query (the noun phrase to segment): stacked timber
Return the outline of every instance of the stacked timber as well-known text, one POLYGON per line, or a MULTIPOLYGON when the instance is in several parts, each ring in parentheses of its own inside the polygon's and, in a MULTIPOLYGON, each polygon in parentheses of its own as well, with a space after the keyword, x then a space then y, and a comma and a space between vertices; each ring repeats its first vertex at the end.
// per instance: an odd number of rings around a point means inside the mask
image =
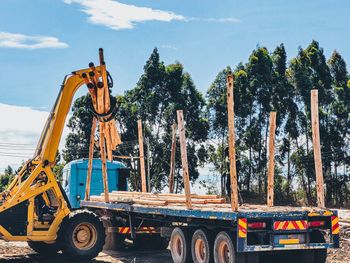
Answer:
MULTIPOLYGON (((180 194, 164 193, 158 193, 136 192, 118 191, 114 191, 110 193, 109 192, 110 202, 117 203, 124 203, 135 204, 160 206, 175 205, 183 205, 186 203, 186 199, 185 195, 180 194)), ((200 205, 215 204, 225 204, 225 199, 217 195, 203 195, 191 194, 191 199, 193 204, 200 205)), ((104 195, 102 194, 99 196, 91 196, 90 200, 98 202, 104 202, 104 195)))

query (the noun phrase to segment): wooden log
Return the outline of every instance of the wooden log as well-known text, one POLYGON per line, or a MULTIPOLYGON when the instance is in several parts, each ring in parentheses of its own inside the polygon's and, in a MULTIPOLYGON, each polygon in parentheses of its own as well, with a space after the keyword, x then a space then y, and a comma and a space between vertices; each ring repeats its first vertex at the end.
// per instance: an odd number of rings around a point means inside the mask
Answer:
POLYGON ((116 121, 114 119, 109 122, 111 127, 110 130, 111 132, 112 146, 113 149, 117 149, 116 148, 120 143, 121 145, 121 139, 117 128, 116 121))
POLYGON ((138 137, 139 143, 140 163, 141 181, 142 192, 147 192, 146 176, 145 169, 144 153, 142 127, 142 121, 140 120, 138 120, 138 137))
MULTIPOLYGON (((136 201, 136 200, 155 201, 164 201, 168 204, 176 204, 174 203, 180 204, 184 204, 186 203, 186 199, 185 197, 181 198, 165 197, 161 197, 143 196, 134 197, 130 196, 120 196, 110 195, 110 200, 113 201, 119 199, 126 199, 136 201)), ((225 199, 221 198, 219 199, 192 199, 192 204, 221 204, 225 203, 225 199)))
MULTIPOLYGON (((162 206, 168 205, 166 201, 150 200, 132 199, 113 199, 112 202, 127 203, 131 203, 145 205, 162 206)), ((96 196, 91 196, 91 201, 102 202, 100 201, 104 202, 103 201, 100 197, 96 196)))
POLYGON ((102 172, 104 191, 104 196, 105 202, 109 203, 109 191, 108 187, 107 168, 106 155, 105 144, 104 125, 105 124, 101 122, 99 123, 100 133, 100 150, 102 165, 102 172))
POLYGON ((235 137, 234 114, 234 86, 233 88, 234 82, 234 76, 230 73, 227 77, 227 97, 228 117, 228 121, 229 139, 228 137, 229 145, 229 158, 230 166, 231 198, 231 206, 233 211, 238 211, 238 190, 237 183, 236 162, 235 141, 235 137))
POLYGON ((83 72, 82 77, 87 87, 92 100, 93 108, 94 106, 95 111, 97 111, 97 98, 96 89, 95 85, 91 82, 90 81, 87 74, 83 72))
POLYGON ((92 170, 92 165, 94 149, 95 141, 95 133, 97 120, 95 119, 97 118, 93 118, 92 123, 90 138, 89 152, 88 169, 86 184, 85 195, 85 200, 89 201, 90 193, 91 178, 92 170))
POLYGON ((324 186, 324 183, 322 166, 321 149, 320 144, 319 121, 319 117, 318 94, 318 90, 315 89, 311 91, 311 111, 312 131, 313 147, 314 153, 314 157, 316 177, 317 199, 317 203, 318 207, 323 208, 325 207, 324 186))
POLYGON ((180 144, 181 156, 183 172, 183 178, 185 191, 186 201, 186 205, 187 209, 192 209, 191 194, 188 165, 187 152, 186 138, 185 131, 184 123, 183 112, 182 110, 177 110, 178 130, 179 130, 180 144))
MULTIPOLYGON (((148 197, 143 197, 142 200, 152 200, 165 201, 169 204, 174 203, 181 203, 186 204, 186 198, 166 198, 164 197, 155 199, 153 198, 148 197)), ((198 204, 205 204, 207 203, 205 199, 197 199, 195 200, 191 200, 193 205, 194 203, 198 204)))
POLYGON ((174 182, 175 166, 175 162, 176 144, 176 124, 175 122, 172 126, 172 137, 171 154, 170 163, 169 182, 169 192, 172 193, 174 192, 174 182))
MULTIPOLYGON (((136 192, 118 191, 113 191, 109 194, 112 195, 116 195, 135 196, 152 196, 159 197, 157 196, 164 197, 176 197, 183 198, 186 196, 182 194, 160 193, 148 193, 136 192)), ((218 195, 203 195, 191 194, 191 197, 194 199, 219 199, 222 198, 218 195)))
MULTIPOLYGON (((141 195, 133 194, 129 195, 125 194, 120 194, 110 193, 110 198, 124 198, 152 200, 165 200, 173 203, 178 202, 185 202, 186 200, 185 196, 184 195, 178 196, 170 196, 150 195, 141 195)), ((225 203, 225 199, 223 198, 214 198, 216 199, 211 198, 207 199, 203 198, 194 198, 196 197, 192 198, 192 203, 216 203, 220 204, 221 203, 225 203)))
POLYGON ((267 203, 270 207, 274 206, 274 180, 275 160, 275 140, 276 120, 276 112, 270 112, 269 125, 269 144, 268 175, 268 188, 267 203))
POLYGON ((104 99, 105 113, 109 111, 110 109, 110 97, 108 85, 107 74, 106 65, 104 59, 103 49, 99 49, 99 56, 101 73, 103 85, 103 88, 102 88, 104 95, 104 99))
POLYGON ((111 136, 111 130, 110 122, 107 123, 105 123, 105 137, 106 141, 107 157, 109 161, 112 161, 113 159, 113 152, 112 154, 113 148, 111 136))

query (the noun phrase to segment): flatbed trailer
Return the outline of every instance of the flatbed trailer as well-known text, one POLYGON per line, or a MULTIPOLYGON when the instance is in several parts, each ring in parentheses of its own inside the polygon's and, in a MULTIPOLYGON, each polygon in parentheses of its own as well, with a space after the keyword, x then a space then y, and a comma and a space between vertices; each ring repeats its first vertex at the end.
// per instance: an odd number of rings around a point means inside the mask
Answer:
POLYGON ((119 229, 120 218, 124 218, 124 228, 126 223, 131 237, 137 239, 137 231, 146 224, 153 227, 165 237, 170 237, 170 249, 174 262, 233 262, 237 263, 250 262, 258 262, 262 255, 273 254, 288 255, 291 261, 322 263, 326 262, 327 248, 339 248, 339 228, 337 212, 332 210, 306 207, 291 207, 279 206, 269 207, 265 205, 240 205, 238 212, 233 212, 229 204, 205 204, 193 205, 193 209, 189 210, 184 204, 175 204, 163 206, 137 204, 130 202, 112 201, 106 204, 101 196, 92 196, 90 201, 81 201, 81 206, 109 218, 111 227, 109 232, 119 229))

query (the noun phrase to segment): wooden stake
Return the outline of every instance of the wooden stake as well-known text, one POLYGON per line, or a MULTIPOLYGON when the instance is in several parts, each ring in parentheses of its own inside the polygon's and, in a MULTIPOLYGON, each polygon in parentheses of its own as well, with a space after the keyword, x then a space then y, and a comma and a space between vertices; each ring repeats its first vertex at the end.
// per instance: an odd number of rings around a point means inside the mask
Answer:
POLYGON ((234 90, 233 86, 234 82, 234 76, 230 73, 227 77, 227 97, 228 117, 228 121, 229 139, 228 137, 229 145, 229 149, 230 171, 231 193, 231 206, 233 211, 238 211, 238 196, 237 177, 236 168, 235 137, 234 114, 234 90))
POLYGON ((104 59, 103 49, 101 47, 99 50, 99 58, 100 62, 101 74, 103 84, 103 88, 101 90, 103 91, 104 103, 104 108, 105 112, 108 112, 110 109, 110 97, 108 85, 107 74, 106 65, 104 59))
POLYGON ((176 144, 176 124, 175 122, 172 126, 172 136, 171 155, 170 163, 169 182, 169 192, 172 193, 174 192, 174 182, 175 166, 175 162, 176 144))
POLYGON ((140 164, 141 180, 142 192, 147 192, 146 175, 145 170, 144 151, 143 142, 142 125, 142 121, 140 120, 138 120, 138 140, 139 140, 140 164))
POLYGON ((85 196, 85 200, 88 201, 90 197, 90 188, 91 182, 92 166, 93 156, 95 140, 95 135, 96 125, 97 121, 96 118, 93 118, 92 123, 90 139, 89 151, 88 170, 86 183, 85 196))
POLYGON ((274 206, 274 180, 275 160, 275 140, 276 120, 276 112, 270 112, 269 125, 269 144, 268 175, 268 188, 267 203, 270 207, 274 206))
POLYGON ((113 159, 113 152, 112 154, 113 148, 111 136, 111 122, 109 122, 104 124, 105 130, 104 129, 105 135, 106 144, 107 152, 107 157, 109 161, 112 161, 113 159))
POLYGON ((184 122, 183 115, 183 111, 178 109, 177 114, 178 126, 180 141, 181 158, 182 162, 183 174, 183 178, 185 191, 186 201, 186 205, 187 209, 192 209, 191 193, 189 175, 188 162, 187 155, 186 140, 184 122))
POLYGON ((324 186, 323 188, 324 183, 322 167, 321 151, 320 144, 319 121, 318 93, 318 90, 311 90, 311 110, 312 132, 313 145, 314 155, 315 169, 316 177, 317 199, 317 205, 321 208, 325 208, 324 186))
POLYGON ((104 189, 104 194, 105 202, 109 203, 109 194, 107 172, 106 152, 105 145, 104 125, 104 124, 105 123, 101 122, 99 123, 100 133, 100 149, 102 164, 102 173, 104 189))

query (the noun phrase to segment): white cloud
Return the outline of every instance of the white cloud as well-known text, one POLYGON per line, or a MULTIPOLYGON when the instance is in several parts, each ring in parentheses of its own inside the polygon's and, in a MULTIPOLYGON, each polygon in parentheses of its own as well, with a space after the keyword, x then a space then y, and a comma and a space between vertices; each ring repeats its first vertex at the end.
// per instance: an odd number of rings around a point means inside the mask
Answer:
POLYGON ((0 32, 0 47, 7 48, 30 49, 56 48, 67 48, 69 45, 63 42, 60 42, 58 38, 45 36, 31 36, 22 34, 18 34, 6 32, 0 32))
MULTIPOLYGON (((0 103, 0 148, 0 174, 6 166, 10 165, 16 168, 21 164, 22 160, 26 160, 32 157, 41 133, 49 113, 48 111, 41 111, 33 109, 29 107, 11 105, 0 103)), ((68 131, 65 127, 61 141, 60 148, 62 150, 65 140, 68 131)))
POLYGON ((104 25, 115 30, 126 29, 133 29, 136 23, 150 21, 158 21, 169 22, 173 20, 185 20, 185 17, 181 15, 178 15, 172 12, 149 8, 147 7, 140 7, 133 5, 124 4, 117 1, 109 0, 63 0, 65 3, 70 4, 74 3, 78 4, 82 7, 82 11, 89 15, 89 21, 94 24, 104 25))
POLYGON ((221 23, 240 23, 241 21, 240 19, 232 17, 220 18, 206 18, 192 17, 185 20, 190 21, 195 21, 204 22, 221 23))
POLYGON ((164 49, 169 49, 177 51, 179 49, 177 47, 172 45, 165 44, 160 46, 160 47, 164 49))
POLYGON ((231 17, 227 17, 229 18, 212 18, 202 19, 205 21, 209 22, 226 23, 240 23, 241 21, 240 19, 231 17))

